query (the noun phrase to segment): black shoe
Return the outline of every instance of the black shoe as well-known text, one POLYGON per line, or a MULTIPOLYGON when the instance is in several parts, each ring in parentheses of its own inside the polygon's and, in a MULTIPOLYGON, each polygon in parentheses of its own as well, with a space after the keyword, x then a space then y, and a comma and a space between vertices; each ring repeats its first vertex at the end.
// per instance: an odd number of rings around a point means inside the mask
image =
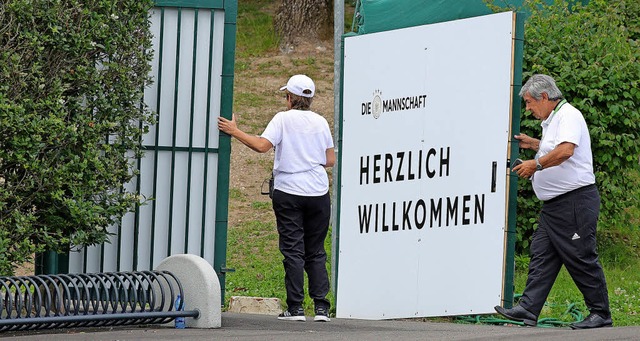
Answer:
POLYGON ((319 322, 328 322, 330 321, 329 314, 326 307, 316 307, 315 310, 315 314, 314 321, 319 322))
POLYGON ((573 323, 569 326, 573 329, 586 329, 593 328, 608 327, 612 327, 613 325, 611 317, 607 318, 606 319, 595 313, 590 313, 584 320, 580 322, 573 323))
POLYGON ((283 313, 279 314, 278 318, 279 320, 298 321, 306 321, 306 318, 304 314, 304 310, 301 306, 297 308, 293 308, 292 310, 286 309, 283 313))
POLYGON ((518 305, 517 305, 510 309, 506 309, 500 306, 495 306, 494 309, 500 314, 507 318, 518 322, 522 322, 528 326, 537 326, 537 316, 518 305))

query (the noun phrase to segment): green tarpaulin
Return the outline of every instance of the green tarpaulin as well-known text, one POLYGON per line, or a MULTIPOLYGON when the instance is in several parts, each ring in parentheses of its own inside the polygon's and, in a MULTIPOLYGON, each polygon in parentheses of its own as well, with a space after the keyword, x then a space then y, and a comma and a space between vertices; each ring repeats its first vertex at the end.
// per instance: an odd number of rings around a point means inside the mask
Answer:
MULTIPOLYGON (((484 15, 492 13, 483 0, 359 0, 357 4, 354 31, 358 34, 364 34, 434 23, 484 15)), ((494 4, 504 7, 513 6, 518 10, 522 5, 524 0, 495 0, 494 4)), ((586 4, 589 0, 575 0, 571 1, 586 4)), ((553 0, 547 0, 548 3, 553 3, 553 0)))

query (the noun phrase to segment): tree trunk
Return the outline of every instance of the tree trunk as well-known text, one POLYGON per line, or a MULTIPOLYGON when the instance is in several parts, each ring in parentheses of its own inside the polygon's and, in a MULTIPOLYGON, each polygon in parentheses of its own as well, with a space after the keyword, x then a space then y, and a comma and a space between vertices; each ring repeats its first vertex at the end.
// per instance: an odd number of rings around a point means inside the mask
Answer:
POLYGON ((331 38, 333 33, 333 0, 282 0, 279 5, 274 18, 274 27, 281 40, 280 45, 282 50, 289 50, 294 46, 305 41, 314 42, 331 38))

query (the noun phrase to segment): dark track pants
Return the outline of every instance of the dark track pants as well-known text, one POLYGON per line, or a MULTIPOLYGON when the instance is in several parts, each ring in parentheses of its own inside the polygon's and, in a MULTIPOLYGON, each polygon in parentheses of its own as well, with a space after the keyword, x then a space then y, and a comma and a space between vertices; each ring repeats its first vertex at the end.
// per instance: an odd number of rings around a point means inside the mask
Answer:
POLYGON ((609 302, 606 282, 603 270, 598 260, 598 255, 596 249, 596 228, 599 212, 600 198, 596 185, 589 185, 567 193, 545 202, 542 207, 538 229, 534 233, 530 249, 531 257, 526 287, 520 300, 520 305, 535 315, 539 315, 562 265, 566 267, 573 280, 583 295, 587 308, 593 313, 597 313, 606 318, 610 316, 609 302))
POLYGON ((329 281, 326 266, 327 255, 323 245, 327 235, 331 212, 330 199, 329 193, 322 196, 311 197, 292 195, 275 189, 272 200, 279 235, 279 247, 284 258, 283 263, 285 271, 285 284, 287 295, 287 304, 289 309, 301 307, 304 299, 304 270, 307 274, 309 285, 309 295, 314 301, 315 306, 328 309, 330 304, 326 297, 329 291, 329 281))

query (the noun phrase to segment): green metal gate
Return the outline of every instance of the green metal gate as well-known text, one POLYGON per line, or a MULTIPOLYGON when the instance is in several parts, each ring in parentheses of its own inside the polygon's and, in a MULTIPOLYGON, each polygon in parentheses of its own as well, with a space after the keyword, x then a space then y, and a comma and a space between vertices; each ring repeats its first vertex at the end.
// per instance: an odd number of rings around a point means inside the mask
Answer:
POLYGON ((230 137, 218 135, 217 116, 231 117, 232 106, 237 0, 157 0, 150 14, 154 56, 152 63, 153 84, 145 90, 144 102, 157 114, 157 122, 143 138, 145 155, 137 161, 138 176, 126 186, 128 191, 136 192, 150 200, 134 212, 127 214, 119 226, 112 226, 110 243, 74 250, 67 255, 45 254, 44 273, 68 272, 73 273, 149 270, 154 268, 165 258, 173 254, 189 253, 201 256, 213 266, 219 277, 224 296, 227 231, 230 151, 230 137))

